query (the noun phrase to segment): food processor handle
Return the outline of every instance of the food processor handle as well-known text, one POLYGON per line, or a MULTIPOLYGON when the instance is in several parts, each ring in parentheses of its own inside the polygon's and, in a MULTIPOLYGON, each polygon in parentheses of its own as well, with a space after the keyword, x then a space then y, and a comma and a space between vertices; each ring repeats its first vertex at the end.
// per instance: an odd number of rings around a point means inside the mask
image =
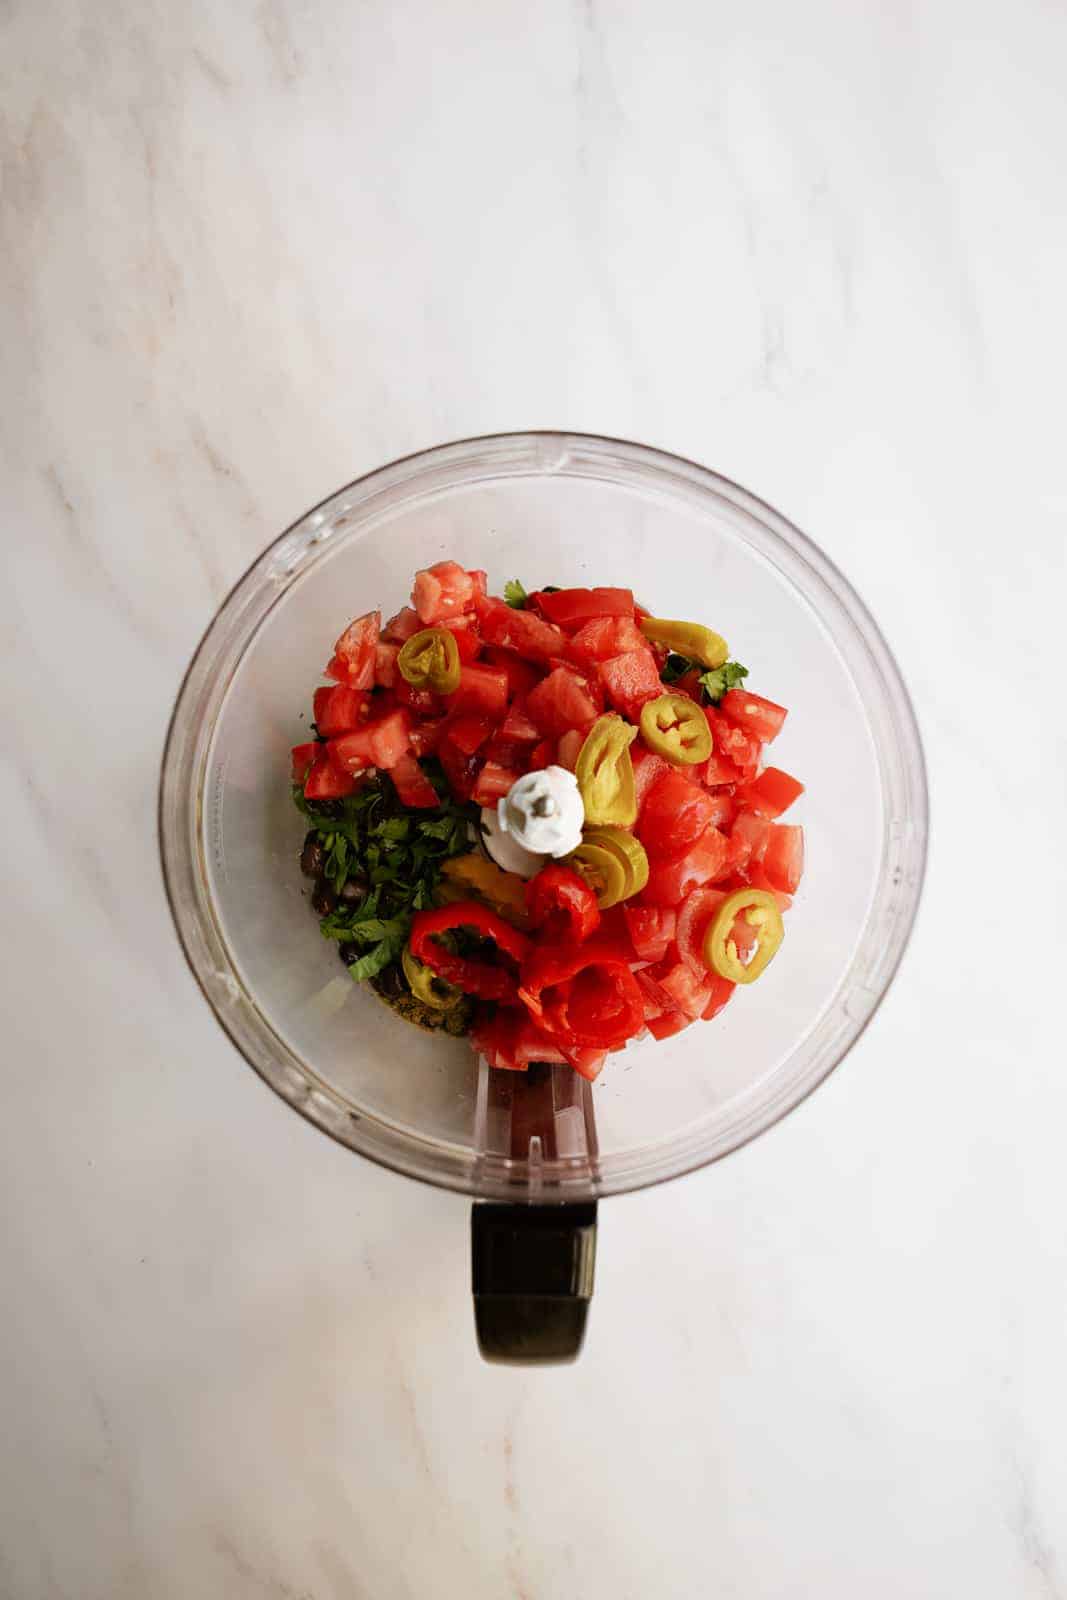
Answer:
POLYGON ((594 1277, 597 1203, 543 1205, 478 1202, 471 1212, 472 1280, 476 1329, 480 1352, 487 1362, 514 1364, 561 1364, 575 1360, 582 1346, 594 1277))

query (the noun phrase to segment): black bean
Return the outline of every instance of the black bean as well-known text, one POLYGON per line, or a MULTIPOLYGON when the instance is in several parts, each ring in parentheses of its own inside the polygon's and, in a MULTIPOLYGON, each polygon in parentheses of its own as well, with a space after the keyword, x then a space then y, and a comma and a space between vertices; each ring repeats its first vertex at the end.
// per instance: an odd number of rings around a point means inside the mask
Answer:
POLYGON ((354 943, 342 943, 338 945, 338 956, 342 963, 347 967, 357 960, 361 953, 360 947, 354 943))
POLYGON ((300 867, 303 874, 310 878, 316 878, 320 876, 325 865, 326 853, 317 832, 312 830, 305 837, 300 857, 300 867))
POLYGON ((336 909, 338 903, 336 895, 325 877, 318 877, 311 899, 311 904, 316 913, 323 917, 331 915, 336 909))
POLYGON ((341 888, 339 898, 343 903, 351 905, 361 902, 367 893, 369 882, 365 875, 357 872, 348 878, 341 888))

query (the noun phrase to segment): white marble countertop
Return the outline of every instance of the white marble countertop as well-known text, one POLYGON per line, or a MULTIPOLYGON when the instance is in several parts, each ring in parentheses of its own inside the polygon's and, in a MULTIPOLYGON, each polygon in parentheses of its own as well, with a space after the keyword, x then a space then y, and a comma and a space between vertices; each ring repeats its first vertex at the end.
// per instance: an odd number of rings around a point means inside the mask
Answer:
POLYGON ((5 1600, 388 1600, 427 1596, 528 1600, 810 1600, 1047 1600, 1067 1594, 1063 956, 1064 317, 1067 12, 1042 0, 845 4, 465 0, 5 1, 0 6, 0 478, 7 556, 3 594, 5 1109, 0 1119, 3 1425, 0 1435, 0 1595, 5 1600), (153 796, 165 722, 187 656, 226 588, 273 535, 323 494, 382 461, 453 436, 555 425, 635 438, 704 460, 768 498, 821 542, 859 587, 904 661, 928 748, 934 820, 927 893, 914 940, 889 1000, 842 1070, 779 1129, 702 1175, 602 1207, 597 1293, 584 1357, 575 1368, 525 1374, 478 1363, 467 1288, 467 1203, 383 1173, 327 1141, 266 1091, 217 1030, 180 959, 158 877, 153 796))

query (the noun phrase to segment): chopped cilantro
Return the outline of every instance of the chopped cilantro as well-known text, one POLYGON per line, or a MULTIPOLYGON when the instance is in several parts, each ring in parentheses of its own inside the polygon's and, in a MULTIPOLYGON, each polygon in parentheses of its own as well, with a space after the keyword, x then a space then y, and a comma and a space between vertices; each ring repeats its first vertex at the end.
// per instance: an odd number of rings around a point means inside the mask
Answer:
POLYGON ((376 977, 399 960, 408 936, 413 913, 431 906, 444 861, 471 848, 471 827, 478 819, 478 808, 453 801, 438 763, 427 761, 423 767, 441 799, 438 808, 414 813, 402 805, 389 778, 379 776, 345 799, 309 803, 298 785, 293 790, 294 803, 320 837, 326 854, 323 872, 338 895, 349 880, 371 884, 361 901, 343 903, 319 921, 322 936, 360 953, 347 967, 356 982, 376 977))
POLYGON ((674 683, 692 671, 700 673, 699 682, 705 699, 712 704, 717 704, 725 692, 741 683, 748 675, 748 669, 736 661, 728 661, 722 666, 713 670, 702 669, 702 663, 671 653, 660 674, 661 680, 668 685, 674 683))
POLYGON ((523 609, 527 606, 528 595, 522 583, 517 579, 513 579, 506 582, 504 588, 504 595, 507 605, 514 609, 523 609))
POLYGON ((703 673, 700 678, 700 683, 709 701, 714 704, 718 703, 727 691, 741 683, 748 675, 748 669, 735 661, 727 661, 723 666, 703 673))

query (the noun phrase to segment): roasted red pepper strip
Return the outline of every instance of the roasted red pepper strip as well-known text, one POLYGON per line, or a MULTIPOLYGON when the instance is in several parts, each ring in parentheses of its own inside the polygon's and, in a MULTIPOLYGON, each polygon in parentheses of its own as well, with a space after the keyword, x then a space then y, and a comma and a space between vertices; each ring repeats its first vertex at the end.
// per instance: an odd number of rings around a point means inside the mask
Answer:
POLYGON ((414 914, 408 946, 413 955, 440 976, 465 992, 489 1000, 515 1000, 518 982, 514 973, 505 968, 456 955, 437 942, 435 936, 455 928, 466 927, 491 940, 516 964, 520 964, 531 949, 528 938, 487 907, 473 901, 463 901, 414 914))
POLYGON ((558 864, 550 864, 541 869, 526 885, 526 900, 531 924, 542 931, 543 937, 574 943, 584 941, 599 928, 601 919, 596 894, 571 868, 558 864))
POLYGON ((576 947, 536 946, 522 964, 520 998, 543 1030, 567 1044, 607 1049, 624 1043, 644 1026, 644 1006, 641 992, 629 966, 630 952, 617 941, 601 937, 576 947))

